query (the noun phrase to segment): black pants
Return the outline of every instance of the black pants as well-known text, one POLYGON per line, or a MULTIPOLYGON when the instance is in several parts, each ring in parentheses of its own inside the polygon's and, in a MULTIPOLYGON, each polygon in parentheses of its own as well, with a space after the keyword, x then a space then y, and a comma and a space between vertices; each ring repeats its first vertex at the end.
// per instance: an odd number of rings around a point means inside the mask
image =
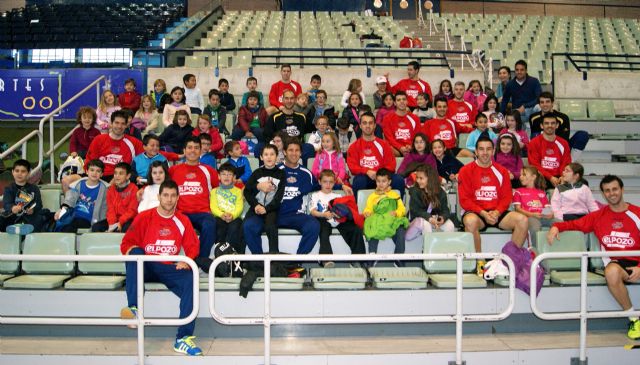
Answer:
MULTIPOLYGON (((336 227, 343 238, 351 250, 352 254, 365 254, 365 246, 362 229, 357 226, 353 221, 347 221, 342 223, 341 223, 336 227)), ((318 219, 320 226, 320 233, 319 237, 320 243, 320 254, 331 254, 333 253, 330 241, 330 237, 333 227, 328 223, 326 219, 318 219)))
MULTIPOLYGON (((92 225, 91 228, 91 232, 105 232, 109 229, 109 225, 106 219, 105 220, 99 221, 92 225)), ((125 233, 127 230, 130 226, 132 222, 132 220, 128 220, 122 227, 121 231, 118 232, 125 233)))
POLYGON ((238 254, 244 254, 246 245, 242 239, 243 235, 242 230, 242 219, 240 218, 235 219, 228 223, 220 218, 216 217, 216 242, 227 242, 231 244, 238 254))
POLYGON ((91 228, 91 222, 86 220, 77 218, 73 218, 72 222, 66 226, 62 227, 61 232, 73 233, 77 233, 78 229, 83 228, 91 228))
POLYGON ((34 232, 41 232, 47 226, 50 214, 48 209, 43 209, 30 215, 24 214, 20 216, 15 215, 11 214, 4 216, 0 216, 0 232, 5 232, 8 226, 21 223, 26 224, 31 224, 34 228, 34 232))
POLYGON ((269 212, 264 215, 257 215, 254 211, 250 209, 246 216, 243 224, 244 240, 249 247, 252 253, 257 254, 263 253, 261 235, 263 230, 267 236, 269 247, 269 252, 275 253, 279 251, 278 231, 277 222, 277 211, 269 212))

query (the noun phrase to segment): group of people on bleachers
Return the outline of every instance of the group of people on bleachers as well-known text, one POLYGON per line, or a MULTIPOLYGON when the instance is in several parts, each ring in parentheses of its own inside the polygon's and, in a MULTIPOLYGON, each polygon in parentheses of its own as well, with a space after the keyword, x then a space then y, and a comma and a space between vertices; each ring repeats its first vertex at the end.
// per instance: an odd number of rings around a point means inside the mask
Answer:
MULTIPOLYGON (((506 245, 518 251, 543 227, 551 227, 549 238, 566 229, 595 230, 605 248, 614 250, 640 248, 638 208, 622 201, 623 182, 615 177, 605 177, 600 187, 609 206, 600 209, 583 177, 584 167, 571 160, 587 143, 583 131, 570 137, 569 118, 553 109, 553 94, 541 91, 539 81, 526 74, 526 62, 517 61, 515 78, 500 85, 497 93, 486 95, 479 81, 472 81, 467 89, 463 83, 443 80, 434 99, 430 85, 419 78, 420 65, 414 60, 407 65, 408 77, 392 86, 387 75, 378 77, 373 108, 364 104, 361 80, 351 80, 342 100, 344 110, 339 118, 334 106, 327 103, 327 93, 321 89, 321 76, 313 75, 308 93, 291 78, 291 66, 281 65, 281 80, 272 85, 266 109, 263 96, 257 89, 257 79, 249 77, 236 122, 230 132, 224 124, 228 112, 237 109, 227 81, 221 78, 218 89, 209 91, 209 104, 205 106, 193 75, 184 75, 184 88, 176 86, 168 94, 164 80, 155 80, 153 93, 140 97, 132 80, 127 80, 125 93, 117 96, 106 90, 96 110, 84 106, 76 114, 79 126, 72 135, 71 155, 85 158, 84 175, 67 175, 62 182, 66 194, 60 210, 54 213, 57 231, 73 232, 86 227, 93 231, 126 232, 122 247, 123 254, 155 254, 178 253, 181 247, 206 272, 210 267, 214 244, 227 242, 238 252, 263 253, 261 234, 266 233, 269 253, 279 253, 278 228, 294 229, 302 235, 296 253, 309 254, 319 240, 321 254, 332 254, 329 236, 336 227, 353 253, 365 253, 365 237, 371 254, 376 252, 379 240, 392 238, 396 253, 405 253, 405 240, 436 231, 453 231, 459 226, 473 234, 476 251, 481 251, 481 232, 491 227, 514 232, 506 245), (596 227, 594 217, 604 215, 613 222, 612 229, 634 238, 625 245, 610 244, 605 238, 617 236, 611 230, 596 227), (451 211, 444 185, 457 184, 458 202, 463 211, 460 222, 451 211), (358 207, 355 197, 363 189, 374 189, 363 207, 358 207), (248 158, 249 148, 260 161, 260 167, 252 171, 248 158), (462 133, 469 133, 466 145, 460 147, 458 141, 462 133), (475 157, 474 161, 465 165, 455 157, 475 157), (402 202, 408 188, 409 207, 402 202), (546 187, 554 188, 549 202, 546 187), (528 156, 528 165, 523 164, 522 156, 528 156), (403 158, 398 169, 395 158, 403 158), (249 208, 243 218, 245 201, 249 208)), ((5 191, 1 230, 17 222, 30 223, 36 231, 47 229, 37 186, 25 182, 31 166, 22 159, 13 165, 14 184, 5 191)), ((619 258, 605 272, 613 294, 624 309, 632 307, 618 288, 623 282, 640 280, 639 258, 619 258)), ((191 279, 181 274, 179 280, 157 265, 156 279, 163 281, 184 300, 191 279)), ((193 327, 181 327, 175 349, 193 355, 200 351, 192 342, 193 327)), ((125 318, 135 318, 138 309, 126 286, 130 305, 122 312, 125 318)), ((135 263, 127 263, 127 283, 135 277, 135 263)), ((640 323, 635 318, 630 335, 640 338, 640 323)), ((478 274, 485 263, 478 260, 478 274)), ((190 311, 186 303, 180 315, 190 311)), ((323 267, 334 266, 328 259, 323 267)))

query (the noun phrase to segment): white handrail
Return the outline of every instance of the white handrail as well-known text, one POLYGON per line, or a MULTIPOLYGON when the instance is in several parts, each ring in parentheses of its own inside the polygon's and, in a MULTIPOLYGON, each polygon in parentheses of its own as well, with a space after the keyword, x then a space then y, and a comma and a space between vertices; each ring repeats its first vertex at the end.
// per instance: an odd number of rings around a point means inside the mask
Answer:
MULTIPOLYGON (((587 320, 594 318, 615 318, 633 316, 640 316, 640 310, 631 311, 608 311, 588 312, 587 307, 587 277, 588 259, 594 257, 617 257, 622 255, 627 256, 640 256, 640 251, 612 251, 608 252, 602 251, 592 251, 590 252, 553 252, 540 254, 532 262, 531 267, 537 267, 544 259, 575 258, 581 258, 580 277, 580 311, 576 312, 546 313, 540 310, 537 305, 537 297, 533 295, 530 298, 530 305, 533 313, 538 317, 544 320, 557 320, 580 319, 580 333, 579 362, 586 365, 586 350, 587 320)), ((537 288, 537 278, 534 270, 532 269, 530 279, 530 289, 531 293, 535 293, 537 288)))
POLYGON ((262 324, 264 328, 264 365, 269 365, 271 360, 271 325, 276 324, 356 324, 379 323, 405 323, 456 322, 456 364, 462 364, 462 322, 494 321, 506 319, 512 312, 515 304, 515 269, 512 260, 506 255, 499 253, 447 253, 445 254, 385 254, 369 255, 364 254, 344 255, 275 255, 271 254, 259 255, 223 255, 214 260, 209 270, 209 309, 213 318, 220 323, 228 325, 251 325, 262 324), (263 261, 265 268, 269 268, 272 261, 364 261, 427 260, 452 260, 456 259, 456 314, 450 315, 428 316, 366 316, 344 317, 279 317, 275 318, 271 316, 271 275, 270 270, 264 270, 264 315, 260 317, 226 318, 216 310, 215 301, 215 275, 216 267, 221 263, 227 261, 263 261), (497 314, 481 315, 483 314, 467 315, 463 314, 463 288, 462 265, 464 259, 476 259, 489 257, 503 260, 507 263, 509 270, 509 304, 503 312, 497 314))
POLYGON ((137 325, 138 364, 143 365, 145 356, 144 351, 144 326, 148 325, 165 326, 178 326, 187 324, 196 319, 199 311, 199 272, 198 267, 193 260, 185 256, 122 255, 106 255, 102 256, 84 255, 19 255, 15 254, 9 255, 0 254, 0 261, 44 261, 48 262, 69 261, 106 262, 135 261, 137 265, 137 292, 138 314, 136 319, 104 318, 79 318, 57 317, 6 317, 0 316, 0 324, 19 324, 58 325, 107 325, 111 326, 122 325, 137 325), (185 262, 190 266, 193 277, 193 305, 192 312, 184 319, 144 318, 144 262, 167 262, 185 262))

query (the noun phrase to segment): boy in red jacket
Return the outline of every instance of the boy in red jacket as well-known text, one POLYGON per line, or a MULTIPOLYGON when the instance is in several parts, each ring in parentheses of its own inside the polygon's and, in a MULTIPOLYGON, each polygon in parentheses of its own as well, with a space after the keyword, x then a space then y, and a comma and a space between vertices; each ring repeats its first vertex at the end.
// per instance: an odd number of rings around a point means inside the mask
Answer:
POLYGON ((141 96, 136 90, 136 84, 134 79, 130 78, 125 81, 125 92, 118 95, 118 102, 122 109, 127 109, 133 112, 133 113, 137 112, 140 107, 141 100, 141 96))
POLYGON ((91 228, 92 232, 126 232, 137 213, 138 203, 136 195, 138 189, 134 183, 130 182, 131 174, 131 166, 127 163, 121 162, 115 166, 112 184, 107 191, 106 199, 107 205, 106 220, 100 221, 94 224, 91 228))

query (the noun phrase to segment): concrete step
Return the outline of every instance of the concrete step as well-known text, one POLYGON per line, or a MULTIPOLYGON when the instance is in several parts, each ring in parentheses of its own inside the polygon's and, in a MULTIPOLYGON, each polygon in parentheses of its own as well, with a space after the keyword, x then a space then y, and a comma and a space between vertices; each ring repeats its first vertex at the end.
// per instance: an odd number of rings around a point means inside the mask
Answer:
MULTIPOLYGON (((626 174, 621 174, 617 175, 623 180, 625 186, 625 190, 640 190, 640 176, 634 175, 634 176, 626 174)), ((592 190, 595 189, 599 189, 599 184, 603 177, 603 175, 585 175, 584 177, 588 182, 592 190)))
POLYGON ((587 151, 595 150, 604 151, 610 151, 614 154, 620 155, 633 154, 640 154, 640 144, 638 140, 618 139, 620 140, 596 139, 590 139, 587 146, 587 151))
POLYGON ((588 147, 582 154, 580 158, 580 161, 585 163, 590 162, 588 163, 593 163, 612 162, 612 150, 594 150, 590 148, 589 144, 588 147))
POLYGON ((583 164, 585 171, 585 175, 589 175, 593 174, 598 175, 612 174, 617 175, 640 175, 640 164, 628 163, 612 162, 608 163, 598 162, 584 162, 583 164))

